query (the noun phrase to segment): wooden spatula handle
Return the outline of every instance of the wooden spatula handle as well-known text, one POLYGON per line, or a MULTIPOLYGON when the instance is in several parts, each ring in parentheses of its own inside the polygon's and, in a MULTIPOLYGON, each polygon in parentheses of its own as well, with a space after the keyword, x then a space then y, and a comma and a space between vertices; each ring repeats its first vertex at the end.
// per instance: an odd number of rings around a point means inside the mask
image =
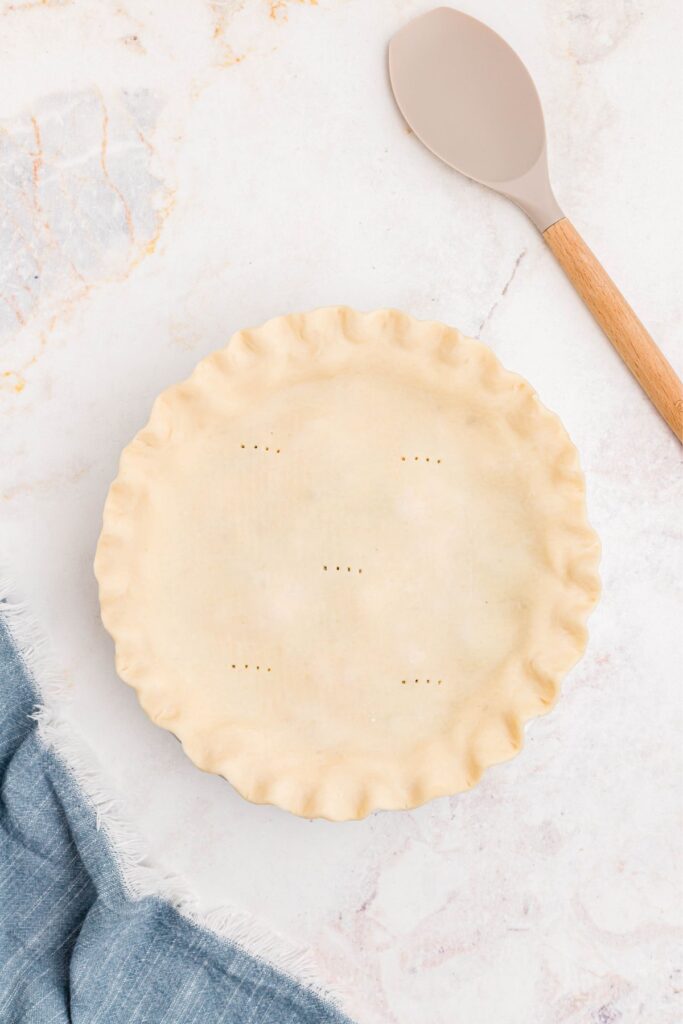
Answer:
POLYGON ((683 385, 657 345, 595 256, 568 219, 562 218, 542 232, 544 238, 576 290, 631 372, 679 440, 683 443, 683 385))

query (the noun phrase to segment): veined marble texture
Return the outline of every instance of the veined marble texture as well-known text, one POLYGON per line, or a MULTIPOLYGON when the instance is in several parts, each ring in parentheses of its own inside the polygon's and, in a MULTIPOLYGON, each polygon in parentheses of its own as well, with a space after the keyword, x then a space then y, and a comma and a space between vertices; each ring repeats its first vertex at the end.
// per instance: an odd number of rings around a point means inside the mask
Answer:
MULTIPOLYGON (((432 6, 420 0, 18 0, 0 3, 0 560, 48 637, 52 665, 72 698, 62 708, 74 735, 92 748, 103 789, 112 794, 160 873, 179 875, 205 909, 230 903, 312 951, 320 978, 361 1024, 672 1024, 681 1019, 681 678, 682 483, 679 448, 581 305, 532 226, 515 207, 440 165, 405 129, 389 92, 385 64, 386 41, 406 20, 432 6), (488 772, 474 791, 406 813, 380 813, 360 823, 309 822, 241 800, 225 782, 197 772, 170 735, 152 726, 114 671, 111 644, 100 625, 92 562, 104 498, 122 448, 146 419, 153 397, 238 329, 280 313, 339 302, 366 309, 389 305, 448 322, 490 344, 507 367, 526 376, 563 420, 580 451, 587 478, 591 521, 603 539, 603 598, 590 623, 591 643, 552 714, 532 724, 521 756, 488 772)), ((471 0, 459 6, 498 30, 526 60, 543 99, 555 193, 680 373, 681 243, 683 234, 680 55, 683 13, 677 0, 471 0)))

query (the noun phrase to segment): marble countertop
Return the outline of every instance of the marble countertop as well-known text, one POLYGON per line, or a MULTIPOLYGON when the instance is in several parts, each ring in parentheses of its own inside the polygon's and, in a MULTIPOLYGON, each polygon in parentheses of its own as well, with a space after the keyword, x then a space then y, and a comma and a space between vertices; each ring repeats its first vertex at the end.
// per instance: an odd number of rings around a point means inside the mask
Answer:
MULTIPOLYGON (((682 482, 678 447, 576 298, 534 228, 514 206, 449 171, 416 143, 398 116, 387 85, 384 50, 392 32, 431 4, 417 0, 18 0, 0 4, 3 91, 0 96, 0 559, 49 640, 50 661, 71 697, 62 710, 72 731, 92 749, 101 781, 161 872, 182 877, 204 909, 230 903, 312 951, 318 975, 360 1024, 671 1024, 680 1018, 682 633, 680 599, 682 482), (603 542, 603 598, 591 621, 591 644, 552 714, 532 724, 521 756, 487 773, 475 790, 407 813, 379 813, 360 823, 309 822, 243 801, 223 781, 197 772, 170 735, 152 726, 114 672, 111 644, 100 625, 92 562, 103 502, 122 447, 145 421, 154 396, 240 328, 280 313, 338 303, 369 309, 388 305, 454 324, 491 345, 507 367, 525 375, 564 421, 580 452, 587 477, 590 517, 603 542)), ((680 372, 681 169, 680 4, 673 0, 467 0, 461 7, 501 32, 528 63, 544 101, 555 193, 680 372)))

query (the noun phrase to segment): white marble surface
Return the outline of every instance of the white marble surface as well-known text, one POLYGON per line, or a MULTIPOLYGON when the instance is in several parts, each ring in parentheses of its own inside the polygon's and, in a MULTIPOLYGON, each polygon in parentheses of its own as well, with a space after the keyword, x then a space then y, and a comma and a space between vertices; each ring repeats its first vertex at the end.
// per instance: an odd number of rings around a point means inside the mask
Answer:
MULTIPOLYGON (((53 662, 74 697, 66 712, 74 731, 95 749, 103 780, 161 868, 181 874, 206 907, 229 901, 313 950, 320 976, 361 1024, 671 1024, 680 1019, 681 733, 681 480, 678 448, 577 300, 533 228, 514 207, 440 166, 405 129, 389 95, 384 64, 386 40, 402 23, 431 4, 416 0, 18 0, 0 4, 0 424, 0 556, 51 641, 53 662), (591 518, 604 542, 602 603, 592 619, 590 647, 553 714, 533 725, 521 756, 489 773, 472 793, 352 824, 312 823, 242 801, 226 784, 194 769, 171 736, 151 726, 113 670, 111 645, 100 626, 91 564, 103 500, 121 448, 145 420, 154 395, 241 327, 283 312, 340 302, 366 309, 386 305, 450 322, 490 343, 508 367, 526 375, 563 419, 580 450, 588 481, 591 518)), ((501 32, 527 61, 543 97, 557 197, 597 251, 680 372, 681 167, 680 6, 677 0, 465 0, 461 6, 501 32)))

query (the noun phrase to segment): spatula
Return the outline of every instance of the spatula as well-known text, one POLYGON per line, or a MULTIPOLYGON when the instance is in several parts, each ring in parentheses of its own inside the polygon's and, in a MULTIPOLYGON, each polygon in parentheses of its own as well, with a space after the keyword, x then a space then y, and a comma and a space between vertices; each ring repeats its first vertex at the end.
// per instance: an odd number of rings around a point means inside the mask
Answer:
POLYGON ((499 35, 476 19, 449 8, 438 8, 412 21, 392 38, 389 49, 390 80, 398 106, 415 135, 435 154, 453 168, 515 201, 539 229, 570 281, 638 382, 679 439, 683 442, 683 385, 631 307, 558 205, 549 182, 543 114, 534 83, 519 57, 499 35))

